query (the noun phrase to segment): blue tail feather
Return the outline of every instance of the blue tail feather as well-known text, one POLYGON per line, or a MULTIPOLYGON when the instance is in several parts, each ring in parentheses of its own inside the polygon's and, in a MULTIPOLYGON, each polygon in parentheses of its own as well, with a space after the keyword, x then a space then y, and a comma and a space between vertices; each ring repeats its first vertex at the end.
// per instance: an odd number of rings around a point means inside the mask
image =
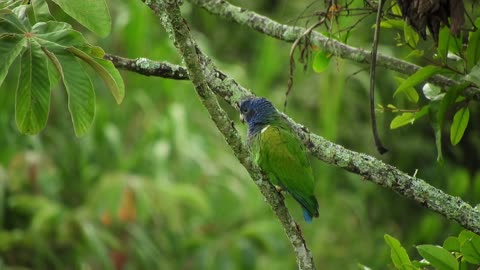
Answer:
POLYGON ((302 207, 304 218, 307 223, 311 223, 312 222, 312 218, 313 218, 309 213, 304 207, 302 207))

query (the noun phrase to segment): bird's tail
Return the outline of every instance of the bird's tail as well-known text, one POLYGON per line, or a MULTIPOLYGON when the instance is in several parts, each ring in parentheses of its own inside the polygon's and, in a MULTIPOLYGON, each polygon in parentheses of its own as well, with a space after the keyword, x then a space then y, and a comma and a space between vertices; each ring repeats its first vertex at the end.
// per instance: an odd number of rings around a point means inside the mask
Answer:
POLYGON ((303 214, 304 215, 304 219, 307 223, 311 223, 313 218, 310 214, 307 209, 302 206, 303 214))
POLYGON ((293 197, 299 202, 302 208, 304 216, 304 218, 307 223, 311 223, 312 219, 319 216, 318 209, 318 202, 314 195, 308 197, 308 199, 303 196, 295 196, 297 195, 292 193, 293 197))

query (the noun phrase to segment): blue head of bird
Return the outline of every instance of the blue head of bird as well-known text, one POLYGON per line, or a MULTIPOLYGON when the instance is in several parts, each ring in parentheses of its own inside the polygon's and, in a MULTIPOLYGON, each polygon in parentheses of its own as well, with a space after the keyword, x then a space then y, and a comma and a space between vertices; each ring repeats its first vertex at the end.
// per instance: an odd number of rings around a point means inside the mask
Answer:
POLYGON ((261 129, 275 120, 278 115, 277 111, 270 101, 264 98, 253 97, 249 97, 240 102, 240 109, 241 117, 242 121, 246 121, 249 127, 248 130, 249 134, 254 134, 261 131, 261 129))

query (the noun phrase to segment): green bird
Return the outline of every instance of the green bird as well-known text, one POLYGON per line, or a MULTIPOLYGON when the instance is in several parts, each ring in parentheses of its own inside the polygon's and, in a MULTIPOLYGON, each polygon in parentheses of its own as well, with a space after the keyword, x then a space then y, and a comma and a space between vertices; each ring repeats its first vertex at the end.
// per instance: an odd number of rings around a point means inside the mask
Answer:
POLYGON ((310 223, 313 217, 318 217, 318 202, 314 194, 314 179, 312 169, 305 149, 299 138, 287 122, 266 98, 249 97, 242 101, 240 105, 241 119, 248 123, 247 145, 249 146, 254 162, 269 174, 269 178, 273 184, 288 192, 302 207, 305 221, 310 223))

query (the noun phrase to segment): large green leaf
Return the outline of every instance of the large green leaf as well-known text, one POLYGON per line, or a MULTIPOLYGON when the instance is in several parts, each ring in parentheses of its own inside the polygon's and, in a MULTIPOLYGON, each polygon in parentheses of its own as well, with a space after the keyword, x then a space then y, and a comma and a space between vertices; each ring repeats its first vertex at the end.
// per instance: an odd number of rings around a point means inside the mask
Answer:
POLYGON ((20 132, 28 134, 35 134, 45 127, 48 116, 50 101, 50 84, 48 75, 47 58, 40 48, 40 45, 33 41, 29 41, 29 46, 22 56, 21 63, 21 68, 16 95, 16 121, 20 132))
POLYGON ((450 72, 450 71, 440 68, 442 67, 430 65, 422 68, 410 76, 403 82, 400 85, 397 89, 396 92, 400 92, 404 91, 404 90, 415 86, 423 82, 430 77, 436 74, 442 74, 450 72))
POLYGON ((3 38, 0 38, 0 84, 1 86, 6 76, 11 65, 21 52, 25 49, 27 42, 26 38, 24 38, 17 36, 3 36, 3 38))
POLYGON ((405 23, 404 26, 404 34, 405 42, 412 48, 416 48, 417 44, 419 40, 419 36, 418 34, 409 24, 405 23))
POLYGON ((84 61, 90 65, 103 80, 112 93, 116 100, 119 105, 122 101, 125 93, 123 80, 120 74, 113 64, 109 61, 104 59, 98 58, 93 58, 89 55, 78 49, 73 47, 66 49, 71 52, 84 61))
POLYGON ((60 6, 65 12, 87 28, 102 37, 104 37, 108 35, 111 29, 111 18, 105 0, 84 0, 80 1, 64 0, 51 0, 60 6))
POLYGON ((430 245, 421 245, 416 247, 421 256, 427 260, 432 266, 439 270, 459 270, 459 265, 455 257, 448 251, 442 247, 438 246, 430 245))
POLYGON ((33 11, 35 18, 36 22, 44 21, 55 20, 54 19, 51 14, 48 6, 46 2, 46 0, 31 0, 32 8, 33 6, 33 11))
POLYGON ((47 22, 40 22, 36 24, 32 28, 32 32, 34 36, 42 46, 54 51, 62 52, 65 48, 74 46, 84 51, 88 52, 91 46, 80 32, 73 30, 71 26, 67 23, 52 21, 47 22))
POLYGON ((414 269, 414 266, 413 266, 409 257, 406 251, 397 239, 385 233, 384 237, 385 241, 389 246, 391 249, 391 257, 392 261, 397 269, 406 270, 414 269))
POLYGON ((462 45, 461 39, 453 36, 449 28, 450 27, 445 26, 440 30, 438 43, 437 50, 438 57, 442 60, 442 62, 446 63, 449 51, 450 52, 454 54, 457 55, 461 49, 462 45))
POLYGON ((479 62, 480 58, 480 18, 479 18, 475 21, 475 25, 477 30, 469 33, 469 39, 467 48, 466 52, 467 60, 467 69, 469 70, 473 67, 479 62))
POLYGON ((447 250, 451 252, 456 252, 460 251, 460 243, 458 238, 456 237, 451 236, 444 240, 443 247, 447 250))
POLYGON ((85 71, 83 67, 78 61, 75 56, 65 50, 65 54, 56 54, 55 56, 62 67, 59 71, 68 95, 68 105, 72 119, 76 135, 79 136, 84 135, 93 122, 95 111, 95 92, 91 81, 88 75, 85 71))
POLYGON ((455 113, 451 127, 450 132, 450 137, 452 145, 456 145, 461 139, 462 138, 469 121, 469 115, 470 115, 468 107, 463 107, 455 113))
POLYGON ((7 9, 4 9, 0 10, 0 33, 24 33, 29 31, 29 27, 28 26, 23 24, 12 10, 7 9))

